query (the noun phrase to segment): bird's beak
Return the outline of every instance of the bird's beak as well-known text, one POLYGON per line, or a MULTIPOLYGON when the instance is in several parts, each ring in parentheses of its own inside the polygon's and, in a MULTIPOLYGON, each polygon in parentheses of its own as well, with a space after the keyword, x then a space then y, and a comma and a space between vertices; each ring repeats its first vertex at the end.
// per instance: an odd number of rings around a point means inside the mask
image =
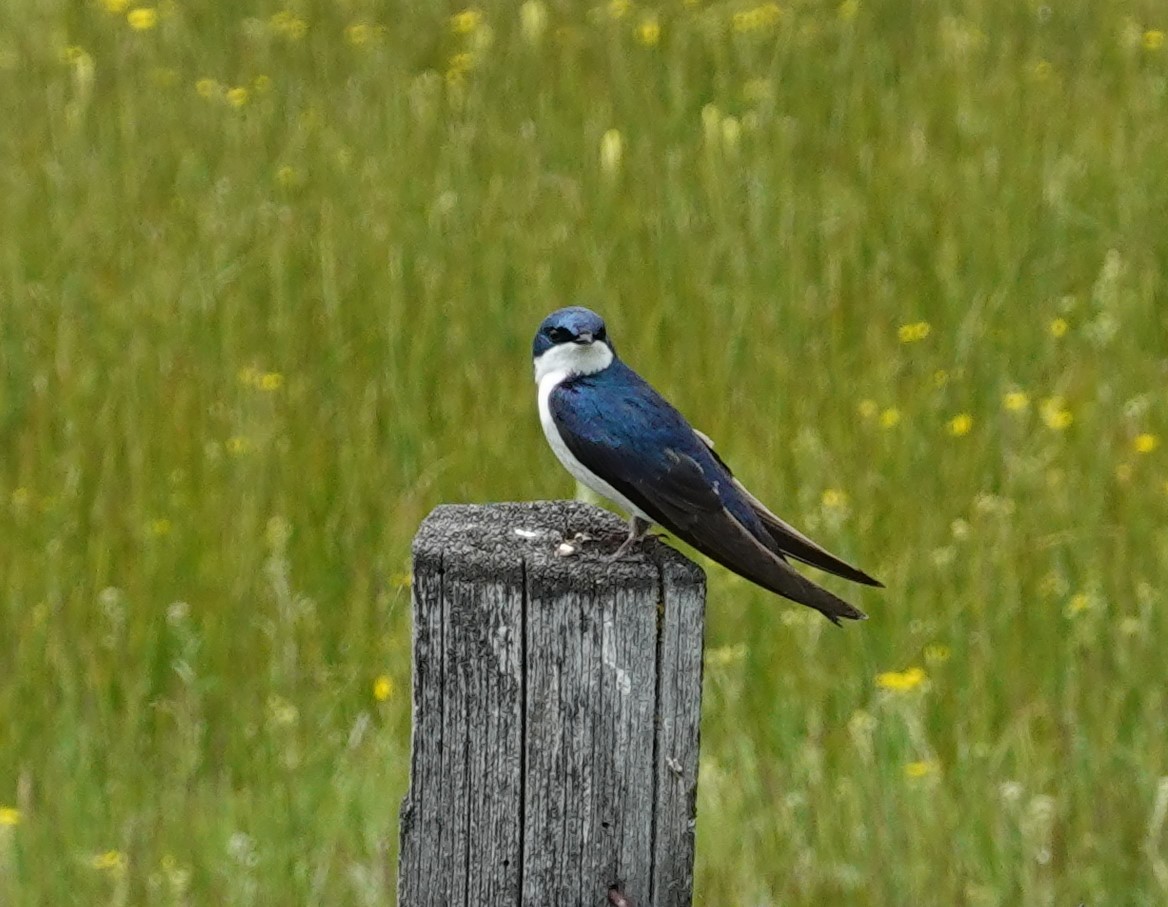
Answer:
POLYGON ((583 332, 578 334, 574 341, 577 344, 584 345, 592 343, 594 338, 592 334, 588 332, 583 332))

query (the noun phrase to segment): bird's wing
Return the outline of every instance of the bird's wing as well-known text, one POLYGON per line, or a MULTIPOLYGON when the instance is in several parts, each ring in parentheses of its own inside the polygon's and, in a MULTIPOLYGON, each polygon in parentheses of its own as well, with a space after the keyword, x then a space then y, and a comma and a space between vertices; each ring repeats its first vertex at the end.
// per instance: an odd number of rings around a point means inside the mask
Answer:
POLYGON ((691 457, 668 448, 664 451, 668 462, 665 472, 636 480, 632 483, 660 516, 660 523, 698 550, 735 572, 773 592, 819 610, 836 624, 840 618, 865 619, 863 612, 807 579, 795 570, 777 553, 764 545, 723 503, 716 486, 712 486, 701 465, 691 457))
POLYGON ((714 449, 712 439, 695 429, 696 434, 731 477, 736 488, 750 506, 769 534, 773 538, 779 552, 829 573, 866 585, 883 587, 882 583, 828 551, 775 514, 753 495, 733 474, 731 470, 714 449))
POLYGON ((744 523, 750 511, 741 507, 745 516, 732 513, 734 480, 714 458, 705 455, 687 422, 662 400, 646 400, 642 394, 623 396, 607 394, 604 413, 587 411, 589 405, 574 398, 570 388, 552 393, 549 403, 563 441, 582 464, 620 492, 666 529, 725 567, 775 593, 819 610, 837 624, 841 618, 865 619, 861 611, 799 574, 776 552, 766 547, 744 523))

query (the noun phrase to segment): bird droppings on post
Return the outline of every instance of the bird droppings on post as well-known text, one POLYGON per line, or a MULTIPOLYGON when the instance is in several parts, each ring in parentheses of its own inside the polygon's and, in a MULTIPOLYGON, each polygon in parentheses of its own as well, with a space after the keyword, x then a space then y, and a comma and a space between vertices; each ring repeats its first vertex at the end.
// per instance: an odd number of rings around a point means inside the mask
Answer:
POLYGON ((514 904, 524 907, 596 907, 615 889, 625 904, 647 907, 687 907, 691 904, 705 582, 701 569, 656 539, 647 538, 634 559, 609 561, 625 530, 615 515, 580 501, 439 507, 425 520, 415 539, 413 728, 409 793, 403 802, 398 898, 400 906, 514 904), (558 552, 565 544, 575 552, 566 558, 558 552))

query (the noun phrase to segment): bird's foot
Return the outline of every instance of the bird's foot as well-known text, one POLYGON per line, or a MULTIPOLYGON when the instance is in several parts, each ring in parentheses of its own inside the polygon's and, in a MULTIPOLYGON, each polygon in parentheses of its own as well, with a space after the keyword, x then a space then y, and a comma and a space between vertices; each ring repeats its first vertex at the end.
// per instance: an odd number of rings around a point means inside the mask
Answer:
POLYGON ((631 560, 633 554, 640 554, 634 549, 639 549, 643 540, 642 536, 633 537, 631 536, 625 539, 612 554, 607 556, 606 559, 609 563, 614 563, 621 560, 631 560))
POLYGON ((607 559, 610 564, 623 559, 627 559, 628 555, 636 549, 640 548, 643 541, 651 524, 635 516, 630 519, 628 535, 613 554, 609 555, 607 559))

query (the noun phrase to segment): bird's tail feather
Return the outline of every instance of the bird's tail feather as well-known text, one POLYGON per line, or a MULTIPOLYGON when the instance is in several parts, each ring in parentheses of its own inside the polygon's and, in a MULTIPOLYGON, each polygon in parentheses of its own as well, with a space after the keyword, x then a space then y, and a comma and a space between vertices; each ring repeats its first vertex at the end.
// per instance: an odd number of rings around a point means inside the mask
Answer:
POLYGON ((728 527, 732 526, 736 531, 689 533, 688 541, 705 554, 739 575, 783 597, 818 610, 838 626, 842 619, 866 620, 866 614, 842 599, 811 581, 793 568, 783 557, 765 546, 745 529, 728 511, 723 510, 722 515, 728 527))
POLYGON ((841 625, 841 619, 856 620, 867 620, 867 614, 825 589, 815 584, 798 574, 794 574, 804 580, 796 595, 775 589, 771 590, 816 609, 836 625, 841 625))
POLYGON ((861 584, 882 587, 882 583, 874 578, 828 551, 773 513, 735 479, 735 483, 749 503, 760 521, 773 539, 778 552, 825 571, 861 584))

